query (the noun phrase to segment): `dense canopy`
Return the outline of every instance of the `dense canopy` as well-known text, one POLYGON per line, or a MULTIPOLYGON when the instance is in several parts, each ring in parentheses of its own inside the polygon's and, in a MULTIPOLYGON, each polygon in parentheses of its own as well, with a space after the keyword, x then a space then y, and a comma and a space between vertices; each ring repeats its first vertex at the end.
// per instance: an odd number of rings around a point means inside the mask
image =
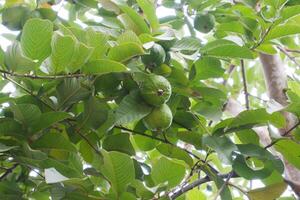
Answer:
POLYGON ((84 0, 2 0, 0 4, 1 25, 0 30, 0 104, 0 199, 67 200, 134 200, 163 199, 200 200, 208 199, 293 200, 300 194, 300 132, 298 118, 300 114, 300 83, 299 68, 300 0, 84 0))

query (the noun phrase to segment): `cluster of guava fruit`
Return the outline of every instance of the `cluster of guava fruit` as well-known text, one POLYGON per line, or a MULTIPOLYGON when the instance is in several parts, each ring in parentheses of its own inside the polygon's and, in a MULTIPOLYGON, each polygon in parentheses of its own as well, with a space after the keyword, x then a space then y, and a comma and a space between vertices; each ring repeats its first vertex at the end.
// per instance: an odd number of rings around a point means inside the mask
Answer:
POLYGON ((139 85, 140 94, 145 102, 153 107, 152 111, 142 120, 146 128, 152 131, 160 132, 165 130, 170 127, 172 122, 173 118, 172 112, 167 104, 166 104, 170 97, 172 92, 172 88, 170 83, 163 75, 168 75, 170 71, 168 64, 170 58, 167 58, 168 53, 166 53, 165 48, 159 44, 155 43, 149 51, 150 53, 142 56, 142 61, 144 64, 152 73, 146 75, 143 81, 140 82, 139 85))

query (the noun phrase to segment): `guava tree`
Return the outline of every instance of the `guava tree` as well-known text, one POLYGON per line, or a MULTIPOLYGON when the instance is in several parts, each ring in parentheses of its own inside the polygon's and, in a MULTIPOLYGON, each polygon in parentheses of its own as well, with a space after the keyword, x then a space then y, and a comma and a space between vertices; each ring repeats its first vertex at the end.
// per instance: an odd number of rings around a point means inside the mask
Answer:
POLYGON ((1 92, 0 143, 0 199, 55 199, 77 200, 97 199, 117 200, 180 199, 193 200, 214 199, 289 200, 298 198, 300 193, 300 131, 299 127, 300 105, 299 61, 300 7, 299 0, 64 0, 1 0, 0 55, 1 92))

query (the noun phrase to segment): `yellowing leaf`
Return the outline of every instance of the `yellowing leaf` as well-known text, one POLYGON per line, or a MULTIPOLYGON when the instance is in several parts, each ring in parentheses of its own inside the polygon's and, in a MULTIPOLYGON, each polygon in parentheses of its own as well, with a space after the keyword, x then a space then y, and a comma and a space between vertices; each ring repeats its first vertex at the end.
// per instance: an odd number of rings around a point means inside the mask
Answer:
POLYGON ((267 186, 267 187, 255 189, 248 192, 248 196, 250 199, 251 200, 274 200, 278 198, 286 189, 287 186, 285 182, 281 182, 283 183, 279 183, 267 186))

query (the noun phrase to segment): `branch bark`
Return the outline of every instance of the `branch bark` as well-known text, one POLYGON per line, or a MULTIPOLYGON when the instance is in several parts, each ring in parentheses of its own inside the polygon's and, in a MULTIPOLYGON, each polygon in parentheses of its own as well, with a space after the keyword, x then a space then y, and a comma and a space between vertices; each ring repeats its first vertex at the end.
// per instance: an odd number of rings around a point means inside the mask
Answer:
MULTIPOLYGON (((267 87, 270 99, 273 99, 282 105, 285 106, 288 104, 286 95, 285 95, 284 91, 287 87, 287 76, 285 72, 284 64, 282 62, 279 55, 269 55, 261 53, 259 56, 261 61, 264 73, 265 78, 265 82, 267 87)), ((300 172, 298 169, 291 165, 284 159, 285 167, 285 173, 289 181, 295 186, 292 188, 297 195, 300 196, 300 172)), ((284 111, 283 113, 286 119, 287 124, 285 128, 280 130, 281 136, 288 136, 287 132, 298 123, 294 116, 290 113, 284 111)))

